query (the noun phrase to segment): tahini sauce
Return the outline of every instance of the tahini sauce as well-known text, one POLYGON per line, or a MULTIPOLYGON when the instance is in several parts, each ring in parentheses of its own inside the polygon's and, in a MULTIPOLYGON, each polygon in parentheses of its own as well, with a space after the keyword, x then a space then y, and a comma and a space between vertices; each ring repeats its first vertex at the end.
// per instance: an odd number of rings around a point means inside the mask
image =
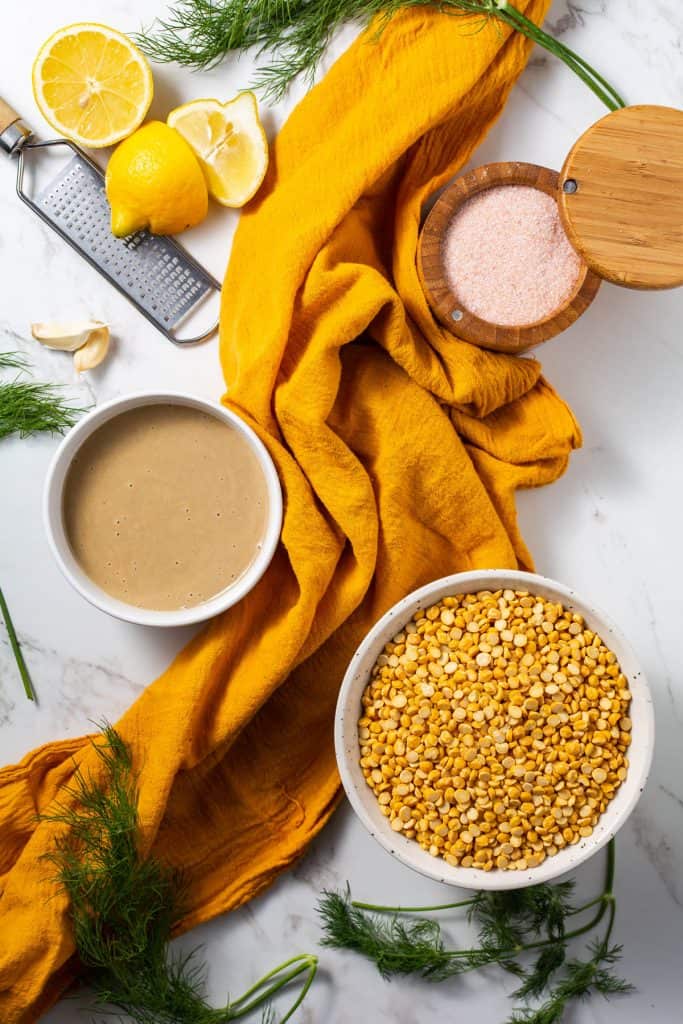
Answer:
POLYGON ((195 408, 174 404, 154 404, 124 412, 97 428, 76 453, 68 472, 63 493, 63 511, 66 534, 74 555, 86 574, 107 593, 129 604, 148 609, 169 610, 194 606, 220 593, 241 577, 257 555, 265 532, 268 506, 266 482, 259 463, 242 436, 230 425, 195 408))

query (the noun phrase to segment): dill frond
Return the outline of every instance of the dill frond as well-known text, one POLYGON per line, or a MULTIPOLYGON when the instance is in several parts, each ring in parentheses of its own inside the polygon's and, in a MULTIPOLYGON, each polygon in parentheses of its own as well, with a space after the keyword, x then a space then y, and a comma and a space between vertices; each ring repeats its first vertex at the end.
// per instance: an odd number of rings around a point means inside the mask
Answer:
POLYGON ((371 959, 384 978, 404 974, 414 974, 433 981, 441 981, 496 960, 499 950, 486 949, 459 951, 446 951, 439 926, 436 922, 424 919, 408 923, 396 915, 388 919, 366 913, 354 906, 348 891, 343 895, 333 891, 324 891, 317 907, 323 923, 324 936, 322 946, 351 949, 371 959))
POLYGON ((632 986, 613 972, 622 948, 609 944, 615 916, 613 889, 615 866, 614 839, 608 845, 603 893, 577 908, 571 902, 575 883, 541 884, 523 889, 501 892, 477 892, 471 899, 433 907, 401 908, 353 902, 348 887, 345 893, 325 892, 318 906, 323 928, 322 945, 354 951, 373 961, 384 978, 397 974, 412 974, 437 982, 458 974, 493 964, 520 977, 522 983, 512 996, 527 1005, 515 1008, 507 1024, 559 1024, 571 1002, 597 992, 607 997, 632 991, 632 986), (438 922, 425 918, 405 922, 405 914, 467 907, 467 919, 477 927, 479 944, 470 949, 447 949, 438 922), (587 958, 566 960, 568 942, 594 930, 607 916, 607 925, 603 937, 587 945, 587 958), (569 919, 593 909, 593 916, 585 923, 568 930, 569 919), (547 994, 544 1002, 535 1006, 528 1004, 547 994))
MULTIPOLYGON (((18 376, 13 380, 0 382, 0 439, 15 433, 25 437, 39 432, 60 433, 71 427, 85 410, 68 404, 61 395, 58 385, 25 380, 18 376)), ((28 370, 28 364, 23 355, 17 352, 0 352, 0 369, 14 369, 23 372, 28 370)))
POLYGON ((562 942, 557 942, 543 949, 528 972, 524 973, 522 985, 513 994, 514 998, 526 1000, 540 997, 548 987, 553 976, 564 964, 566 957, 566 945, 562 942))
POLYGON ((334 33, 343 25, 355 23, 364 28, 375 22, 379 34, 390 19, 401 10, 412 7, 430 8, 441 13, 502 22, 561 59, 611 110, 625 105, 623 99, 602 76, 563 43, 546 33, 517 9, 510 0, 325 0, 319 3, 308 0, 176 0, 167 15, 133 37, 151 59, 160 62, 174 62, 196 68, 212 68, 229 53, 255 48, 262 61, 254 83, 267 99, 280 99, 294 79, 300 76, 310 82, 334 33))
POLYGON ((0 351, 0 369, 13 369, 24 370, 28 369, 28 362, 22 353, 15 351, 0 351))
POLYGON ((0 382, 0 439, 15 433, 23 438, 40 432, 63 433, 76 422, 78 418, 85 410, 68 404, 59 393, 57 385, 27 381, 14 380, 7 382, 0 382))
POLYGON ((574 882, 568 881, 556 885, 542 884, 522 889, 498 892, 489 891, 477 893, 468 912, 468 919, 478 925, 480 940, 497 944, 502 949, 512 949, 543 933, 548 940, 561 939, 564 934, 565 918, 574 911, 570 901, 574 890, 574 882))
MULTIPOLYGON (((613 968, 620 958, 621 946, 606 947, 604 941, 589 945, 591 956, 588 960, 572 960, 567 963, 565 976, 551 991, 546 1001, 537 1007, 526 1007, 515 1010, 509 1020, 508 1024, 558 1024, 563 1018, 568 1005, 572 1002, 586 997, 595 992, 607 997, 616 994, 628 994, 634 990, 632 985, 614 974, 613 968)), ((527 995, 536 995, 538 992, 531 992, 527 995)))
POLYGON ((84 979, 94 991, 95 1006, 102 1012, 120 1011, 137 1024, 223 1024, 263 1007, 267 1011, 273 995, 303 975, 303 988, 282 1021, 288 1020, 304 998, 316 974, 317 958, 303 953, 271 970, 240 998, 219 1009, 209 1006, 203 997, 206 971, 195 950, 185 955, 174 954, 169 947, 172 929, 182 911, 186 888, 179 874, 152 856, 142 856, 138 847, 137 785, 129 749, 114 728, 107 727, 94 745, 105 771, 102 782, 77 771, 68 802, 43 818, 64 827, 46 858, 54 867, 59 884, 69 898, 71 922, 84 979))

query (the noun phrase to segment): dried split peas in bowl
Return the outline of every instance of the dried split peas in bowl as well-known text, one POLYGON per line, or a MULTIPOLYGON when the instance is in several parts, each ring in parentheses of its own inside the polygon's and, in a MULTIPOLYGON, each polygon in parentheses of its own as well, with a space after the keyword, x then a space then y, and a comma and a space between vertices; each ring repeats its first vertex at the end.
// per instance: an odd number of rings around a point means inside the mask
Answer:
POLYGON ((469 887, 509 888, 544 880, 565 872, 605 843, 629 814, 645 782, 652 752, 653 728, 650 694, 630 648, 615 626, 561 585, 523 572, 493 571, 450 576, 409 595, 378 622, 357 652, 342 685, 336 724, 336 749, 342 780, 354 808, 374 836, 398 858, 431 877, 469 887))
POLYGON ((626 775, 631 737, 630 690, 613 652, 586 625, 582 616, 530 592, 508 589, 450 596, 417 613, 383 648, 362 698, 363 712, 359 720, 360 766, 393 830, 401 832, 453 866, 525 870, 534 867, 566 845, 588 836, 626 775))

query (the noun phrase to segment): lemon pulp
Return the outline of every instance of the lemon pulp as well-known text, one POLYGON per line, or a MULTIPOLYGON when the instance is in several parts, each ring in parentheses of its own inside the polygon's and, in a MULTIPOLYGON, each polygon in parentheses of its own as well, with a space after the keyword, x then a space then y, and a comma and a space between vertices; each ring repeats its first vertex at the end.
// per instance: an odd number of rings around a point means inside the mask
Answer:
POLYGON ((35 100, 43 115, 52 127, 68 138, 93 149, 113 145, 134 131, 142 122, 149 108, 153 94, 152 73, 145 57, 124 34, 96 23, 77 23, 57 30, 41 47, 33 66, 33 88, 35 100))
POLYGON ((180 132, 195 152, 204 173, 210 193, 222 206, 237 207, 244 205, 255 193, 263 181, 268 163, 268 143, 259 117, 256 99, 252 92, 244 92, 225 105, 214 99, 200 99, 177 108, 168 116, 168 124, 180 132))

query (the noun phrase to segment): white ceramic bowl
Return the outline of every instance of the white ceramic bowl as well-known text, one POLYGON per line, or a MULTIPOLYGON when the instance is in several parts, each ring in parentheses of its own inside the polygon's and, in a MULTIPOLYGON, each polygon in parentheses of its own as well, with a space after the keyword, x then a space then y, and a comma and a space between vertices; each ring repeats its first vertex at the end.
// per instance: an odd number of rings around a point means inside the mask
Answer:
POLYGON ((98 405, 67 433, 53 457, 46 479, 43 505, 44 523, 50 547, 62 572, 79 593, 98 608, 118 618, 138 624, 167 627, 187 625, 208 619, 234 605, 252 589, 262 576, 273 557, 280 535, 282 520, 282 492, 275 467, 265 447, 251 428, 238 416, 219 404, 181 392, 167 391, 163 392, 139 392, 98 405), (74 557, 65 533, 62 511, 64 482, 73 457, 85 440, 101 425, 114 417, 134 408, 161 403, 182 405, 198 409, 226 422, 238 432, 256 456, 266 480, 268 499, 268 513, 266 531, 261 548, 253 562, 234 584, 209 600, 195 606, 174 610, 149 610, 126 603, 107 594, 86 575, 74 557))
POLYGON ((489 570, 457 574, 434 581, 411 593, 387 612, 375 625, 355 653, 344 678, 338 700, 335 724, 336 756, 343 786, 354 810, 370 834, 389 852, 405 865, 438 881, 471 889, 506 890, 548 881, 576 867, 605 845, 627 819, 645 786, 652 758, 654 742, 654 718, 650 690, 634 653, 621 631, 601 612, 566 586, 538 575, 508 570, 489 570), (426 608, 448 595, 504 588, 526 590, 538 594, 584 616, 590 628, 598 634, 617 657, 631 688, 632 741, 629 751, 628 774, 590 836, 573 846, 567 846, 535 868, 521 871, 484 870, 449 866, 442 858, 433 858, 413 840, 392 831, 361 771, 357 723, 361 709, 361 696, 368 682, 371 670, 384 645, 410 620, 417 609, 426 608))

